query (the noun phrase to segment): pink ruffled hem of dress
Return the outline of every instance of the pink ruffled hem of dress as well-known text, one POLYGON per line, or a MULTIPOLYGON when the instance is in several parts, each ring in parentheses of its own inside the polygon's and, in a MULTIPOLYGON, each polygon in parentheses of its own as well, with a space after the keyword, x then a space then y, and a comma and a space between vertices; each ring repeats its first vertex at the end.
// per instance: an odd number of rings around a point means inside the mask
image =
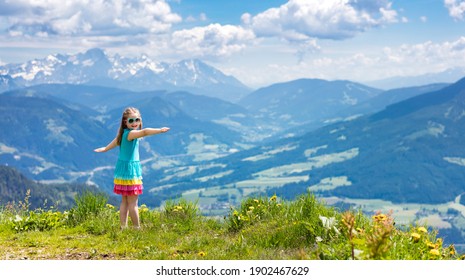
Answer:
POLYGON ((135 195, 139 195, 143 193, 143 186, 141 185, 119 185, 115 184, 114 187, 113 192, 116 194, 127 196, 135 195))

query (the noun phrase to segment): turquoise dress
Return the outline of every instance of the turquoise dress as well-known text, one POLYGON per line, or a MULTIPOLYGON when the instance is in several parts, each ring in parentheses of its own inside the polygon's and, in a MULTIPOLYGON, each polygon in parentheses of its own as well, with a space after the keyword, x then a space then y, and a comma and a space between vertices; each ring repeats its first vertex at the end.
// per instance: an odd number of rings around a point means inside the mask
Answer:
POLYGON ((139 155, 139 139, 134 139, 128 142, 127 138, 130 131, 129 129, 125 129, 123 133, 120 148, 120 150, 114 173, 114 193, 126 196, 139 195, 143 193, 142 174, 142 170, 139 155))

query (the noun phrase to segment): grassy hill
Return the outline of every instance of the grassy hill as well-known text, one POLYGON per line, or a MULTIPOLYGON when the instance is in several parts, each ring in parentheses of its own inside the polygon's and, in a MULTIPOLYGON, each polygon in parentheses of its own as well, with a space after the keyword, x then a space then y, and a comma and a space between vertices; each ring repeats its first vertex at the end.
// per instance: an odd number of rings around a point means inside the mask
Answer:
POLYGON ((404 259, 417 260, 440 259, 463 259, 452 245, 446 245, 447 241, 437 237, 435 230, 428 230, 426 225, 412 225, 398 229, 389 213, 379 213, 371 217, 352 211, 340 212, 321 203, 310 192, 292 201, 284 201, 275 196, 248 199, 222 219, 207 218, 201 215, 195 204, 183 200, 168 202, 163 209, 149 209, 143 204, 139 209, 142 226, 140 230, 130 229, 120 230, 118 212, 114 205, 108 204, 105 196, 89 193, 77 196, 75 206, 67 211, 61 212, 54 209, 27 209, 26 203, 0 208, 0 259, 63 259, 190 260, 196 259, 241 260, 273 259, 280 260, 313 259, 333 259, 337 260, 360 259, 404 259))

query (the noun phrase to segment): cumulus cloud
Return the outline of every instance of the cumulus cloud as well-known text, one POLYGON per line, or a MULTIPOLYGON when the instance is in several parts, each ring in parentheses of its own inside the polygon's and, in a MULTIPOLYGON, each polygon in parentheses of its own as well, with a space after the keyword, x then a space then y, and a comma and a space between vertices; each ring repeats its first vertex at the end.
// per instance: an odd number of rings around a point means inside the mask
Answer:
POLYGON ((370 81, 399 76, 417 76, 425 74, 444 71, 455 67, 460 68, 465 64, 465 37, 461 37, 456 40, 440 43, 436 43, 429 41, 417 44, 404 44, 397 47, 387 47, 377 52, 361 52, 340 56, 330 56, 320 55, 312 59, 308 59, 298 64, 274 64, 266 65, 253 75, 241 76, 241 71, 237 69, 234 73, 237 77, 241 77, 242 81, 252 84, 266 85, 269 81, 278 80, 292 80, 298 77, 311 77, 331 80, 338 79, 345 79, 357 81, 370 81))
POLYGON ((338 40, 352 37, 371 28, 379 26, 383 24, 397 22, 397 12, 391 8, 391 3, 386 0, 327 0, 323 1, 315 0, 291 0, 278 8, 272 8, 254 16, 246 14, 242 17, 243 22, 251 27, 257 36, 263 36, 267 37, 278 36, 286 39, 290 41, 305 40, 309 38, 332 39, 338 40))
POLYGON ((440 72, 455 67, 462 67, 465 62, 465 36, 453 41, 448 41, 440 43, 435 43, 431 41, 427 41, 419 44, 404 44, 396 48, 384 48, 381 54, 376 54, 372 56, 364 56, 364 61, 357 57, 353 57, 353 63, 345 62, 345 65, 352 65, 362 69, 372 69, 372 71, 364 71, 366 77, 360 77, 366 79, 378 77, 403 76, 416 76, 433 72, 440 72))
POLYGON ((57 0, 18 0, 14 1, 0 0, 0 16, 7 20, 7 30, 11 35, 22 36, 62 35, 66 36, 70 35, 81 36, 109 35, 113 36, 118 35, 165 32, 169 30, 172 24, 182 21, 180 16, 172 12, 169 5, 163 0, 81 0, 71 0, 67 1, 57 0))
POLYGON ((181 52, 188 50, 190 56, 201 58, 206 56, 214 58, 214 57, 227 56, 237 52, 245 48, 255 37, 254 33, 251 30, 243 28, 239 26, 214 24, 203 27, 197 27, 190 29, 185 29, 173 32, 171 39, 171 44, 172 48, 181 52))
POLYGON ((445 7, 448 9, 449 13, 450 16, 457 20, 463 20, 465 12, 465 1, 461 0, 444 0, 445 7))
POLYGON ((254 16, 247 13, 243 14, 241 19, 244 25, 252 30, 257 37, 265 37, 278 38, 286 41, 294 46, 299 63, 301 63, 306 54, 317 52, 321 49, 317 43, 316 39, 324 39, 341 40, 353 37, 360 33, 382 25, 399 21, 397 12, 391 8, 391 3, 386 0, 327 0, 323 1, 315 0, 291 0, 277 8, 271 8, 254 16))

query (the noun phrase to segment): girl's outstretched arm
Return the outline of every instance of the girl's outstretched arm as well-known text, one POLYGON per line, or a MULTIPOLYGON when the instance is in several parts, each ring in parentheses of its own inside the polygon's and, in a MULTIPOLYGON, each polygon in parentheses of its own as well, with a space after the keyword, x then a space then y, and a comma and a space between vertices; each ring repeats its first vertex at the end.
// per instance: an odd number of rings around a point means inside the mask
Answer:
POLYGON ((163 127, 161 128, 146 128, 139 130, 134 130, 130 131, 127 137, 128 140, 130 141, 134 139, 152 135, 156 134, 165 133, 169 131, 171 129, 167 127, 163 127))
POLYGON ((115 138, 105 147, 101 147, 94 150, 96 152, 106 152, 116 147, 117 145, 117 138, 115 138))

